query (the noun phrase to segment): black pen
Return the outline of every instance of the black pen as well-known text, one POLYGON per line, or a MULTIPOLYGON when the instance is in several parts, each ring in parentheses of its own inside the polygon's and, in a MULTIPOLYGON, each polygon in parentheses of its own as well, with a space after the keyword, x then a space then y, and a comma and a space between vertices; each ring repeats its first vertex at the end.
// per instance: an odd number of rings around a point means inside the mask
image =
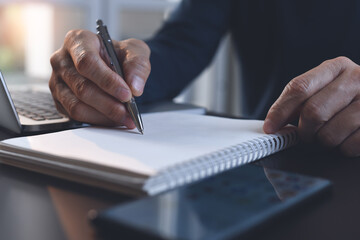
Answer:
MULTIPOLYGON (((100 18, 98 21, 97 19, 97 33, 100 37, 102 40, 107 52, 109 56, 110 63, 112 66, 115 72, 118 73, 124 80, 124 76, 120 65, 111 39, 106 26, 100 18)), ((144 130, 144 129, 140 113, 139 113, 134 97, 131 97, 130 101, 126 102, 126 106, 136 127, 141 134, 143 134, 144 130)))

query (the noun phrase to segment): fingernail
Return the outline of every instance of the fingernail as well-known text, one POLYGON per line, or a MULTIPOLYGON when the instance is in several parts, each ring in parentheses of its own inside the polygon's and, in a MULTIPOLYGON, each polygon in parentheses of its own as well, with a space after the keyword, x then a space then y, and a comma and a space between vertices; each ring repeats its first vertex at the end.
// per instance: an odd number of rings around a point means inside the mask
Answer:
POLYGON ((143 79, 137 76, 134 76, 132 83, 132 86, 136 92, 141 93, 143 90, 145 84, 143 79))
POLYGON ((131 94, 129 90, 125 88, 119 88, 117 92, 116 97, 122 102, 126 102, 130 100, 131 96, 131 94))

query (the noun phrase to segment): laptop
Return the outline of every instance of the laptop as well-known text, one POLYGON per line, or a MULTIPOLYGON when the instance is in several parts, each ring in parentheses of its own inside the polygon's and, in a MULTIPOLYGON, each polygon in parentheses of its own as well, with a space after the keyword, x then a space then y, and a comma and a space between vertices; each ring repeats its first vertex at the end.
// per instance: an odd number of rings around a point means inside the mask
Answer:
POLYGON ((84 124, 71 120, 66 116, 58 112, 56 108, 50 92, 31 90, 23 90, 11 91, 11 95, 4 78, 0 70, 0 77, 1 81, 0 88, 0 109, 1 113, 0 118, 0 127, 8 130, 17 134, 24 134, 54 131, 78 127, 80 127, 84 124))

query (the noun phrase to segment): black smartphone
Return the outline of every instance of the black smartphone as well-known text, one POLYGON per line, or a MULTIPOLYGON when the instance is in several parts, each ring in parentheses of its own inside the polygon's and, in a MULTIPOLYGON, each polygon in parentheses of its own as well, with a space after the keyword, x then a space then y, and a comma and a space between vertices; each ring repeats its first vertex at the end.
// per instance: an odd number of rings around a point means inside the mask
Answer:
POLYGON ((275 170, 249 164, 174 190, 157 195, 114 207, 99 213, 92 220, 100 236, 106 239, 152 239, 224 239, 240 235, 305 200, 326 192, 330 189, 331 184, 328 180, 275 170))

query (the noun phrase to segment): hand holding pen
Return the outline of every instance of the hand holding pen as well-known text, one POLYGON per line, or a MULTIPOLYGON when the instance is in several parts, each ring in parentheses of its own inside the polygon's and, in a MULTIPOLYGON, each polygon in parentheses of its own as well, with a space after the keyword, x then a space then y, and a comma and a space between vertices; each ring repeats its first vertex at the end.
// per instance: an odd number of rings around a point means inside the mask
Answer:
POLYGON ((129 102, 132 96, 141 96, 147 79, 150 73, 150 51, 147 45, 141 40, 131 39, 123 41, 113 41, 114 47, 124 74, 124 79, 110 68, 107 62, 108 54, 102 46, 97 35, 91 32, 83 30, 75 30, 68 33, 66 37, 62 48, 55 52, 51 58, 51 64, 53 68, 53 72, 49 82, 50 89, 57 106, 58 110, 75 120, 98 125, 111 126, 118 126, 123 125, 129 128, 135 128, 136 126, 126 108, 124 103, 129 102))
MULTIPOLYGON (((117 55, 115 51, 115 49, 112 43, 112 40, 108 32, 107 27, 103 24, 102 20, 98 20, 97 23, 97 34, 99 35, 102 40, 108 54, 111 66, 112 66, 114 71, 124 79, 124 77, 122 69, 119 63, 117 55)), ((143 126, 142 119, 137 107, 135 100, 132 96, 131 98, 126 104, 127 109, 136 127, 142 135, 144 130, 143 126)))

